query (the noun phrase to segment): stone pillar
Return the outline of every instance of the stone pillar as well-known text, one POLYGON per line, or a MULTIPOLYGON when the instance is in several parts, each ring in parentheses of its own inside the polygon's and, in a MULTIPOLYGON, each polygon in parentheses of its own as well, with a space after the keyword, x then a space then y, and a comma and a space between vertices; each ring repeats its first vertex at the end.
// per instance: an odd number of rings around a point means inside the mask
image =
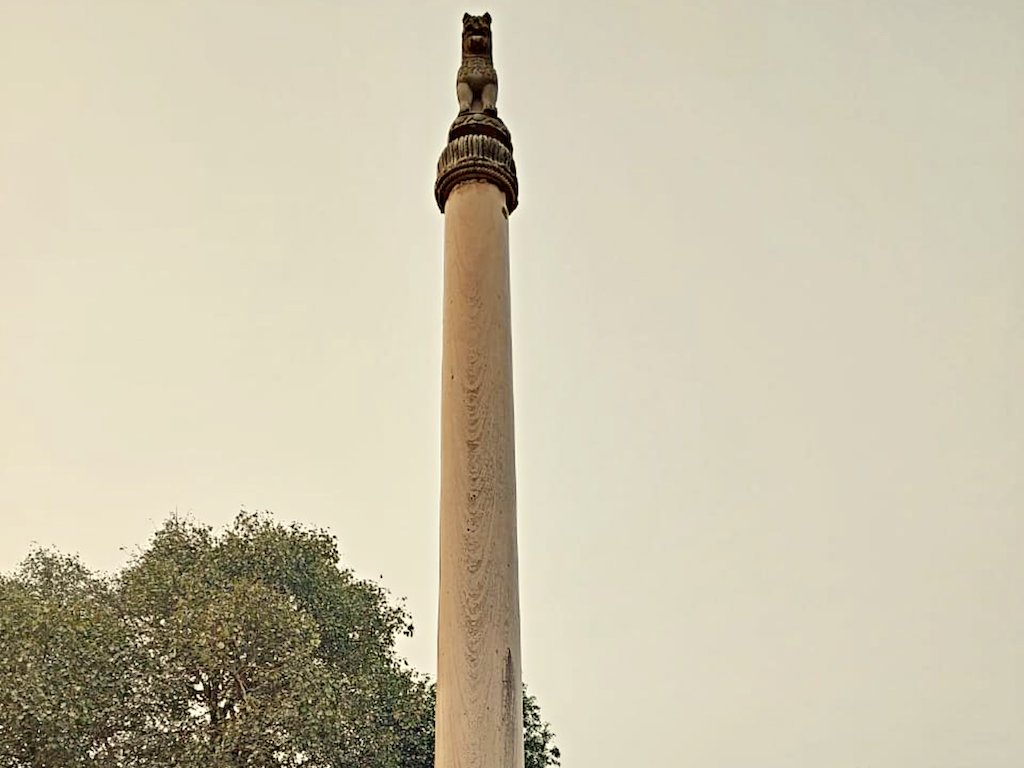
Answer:
POLYGON ((460 109, 439 162, 435 197, 445 217, 442 382, 440 569, 435 767, 440 768, 524 768, 510 311, 508 215, 517 205, 518 188, 509 132, 496 114, 497 80, 491 57, 490 16, 467 16, 463 20, 463 62, 456 80, 460 109))

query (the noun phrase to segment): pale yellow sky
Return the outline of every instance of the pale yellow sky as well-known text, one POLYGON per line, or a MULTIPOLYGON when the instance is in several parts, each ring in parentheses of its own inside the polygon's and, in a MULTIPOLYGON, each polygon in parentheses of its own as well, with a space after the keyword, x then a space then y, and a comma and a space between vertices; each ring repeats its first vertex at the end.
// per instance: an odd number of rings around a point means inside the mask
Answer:
POLYGON ((477 8, 449 2, 0 0, 0 508, 4 513, 0 569, 10 570, 35 542, 78 553, 95 568, 116 569, 174 508, 220 526, 243 505, 335 531, 350 565, 409 599, 419 633, 402 648, 416 666, 432 672, 435 656, 442 221, 432 199, 434 166, 453 115, 461 13, 492 12, 502 115, 513 132, 522 193, 511 227, 524 669, 558 735, 567 767, 706 765, 718 768, 1017 768, 1024 763, 1024 56, 1024 4, 1014 1, 500 2, 477 8))

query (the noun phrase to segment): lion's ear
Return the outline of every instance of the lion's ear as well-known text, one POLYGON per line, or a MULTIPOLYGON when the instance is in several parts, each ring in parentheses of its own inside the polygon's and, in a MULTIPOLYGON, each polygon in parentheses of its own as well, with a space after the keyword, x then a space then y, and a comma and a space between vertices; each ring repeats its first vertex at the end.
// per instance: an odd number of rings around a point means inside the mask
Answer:
POLYGON ((485 23, 490 24, 491 22, 491 16, 489 12, 485 12, 482 17, 485 23))
POLYGON ((464 24, 468 23, 466 22, 471 19, 471 15, 467 12, 465 12, 462 20, 463 24, 464 24))

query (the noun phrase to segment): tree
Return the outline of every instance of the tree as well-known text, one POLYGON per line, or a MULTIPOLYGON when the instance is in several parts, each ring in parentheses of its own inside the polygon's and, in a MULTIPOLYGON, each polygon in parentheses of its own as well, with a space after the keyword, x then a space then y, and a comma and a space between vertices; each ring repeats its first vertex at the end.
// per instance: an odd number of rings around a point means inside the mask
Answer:
POLYGON ((118 745, 124 733, 138 724, 139 704, 133 685, 137 678, 137 662, 132 636, 120 616, 111 586, 85 569, 77 560, 40 549, 28 557, 14 577, 0 577, 0 765, 4 768, 118 765, 118 745))
MULTIPOLYGON (((35 553, 14 577, 1 582, 4 604, 0 641, 0 671, 10 683, 0 695, 0 751, 2 768, 68 765, 151 766, 295 766, 345 768, 427 768, 433 764, 434 687, 396 655, 395 641, 414 630, 409 615, 383 588, 340 567, 336 540, 325 532, 278 524, 268 517, 243 513, 224 534, 171 517, 149 544, 114 580, 94 578, 74 559, 35 553), (73 721, 63 714, 63 707, 77 713, 73 721)), ((527 768, 557 767, 559 755, 533 697, 524 696, 527 768)))
POLYGON ((524 708, 524 740, 525 768, 543 768, 560 765, 560 751, 553 743, 554 735, 548 723, 542 719, 539 706, 535 698, 527 694, 524 684, 523 704, 524 708))

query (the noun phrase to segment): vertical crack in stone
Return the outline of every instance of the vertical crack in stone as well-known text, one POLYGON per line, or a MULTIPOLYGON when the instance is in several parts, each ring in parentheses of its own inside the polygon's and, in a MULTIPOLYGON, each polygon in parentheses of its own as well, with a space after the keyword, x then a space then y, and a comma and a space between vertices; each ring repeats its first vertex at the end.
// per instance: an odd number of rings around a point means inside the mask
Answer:
POLYGON ((504 748, 506 765, 513 765, 515 755, 517 730, 514 725, 516 721, 517 679, 515 672, 511 649, 506 649, 506 655, 504 667, 502 698, 503 705, 502 722, 505 738, 504 748))

